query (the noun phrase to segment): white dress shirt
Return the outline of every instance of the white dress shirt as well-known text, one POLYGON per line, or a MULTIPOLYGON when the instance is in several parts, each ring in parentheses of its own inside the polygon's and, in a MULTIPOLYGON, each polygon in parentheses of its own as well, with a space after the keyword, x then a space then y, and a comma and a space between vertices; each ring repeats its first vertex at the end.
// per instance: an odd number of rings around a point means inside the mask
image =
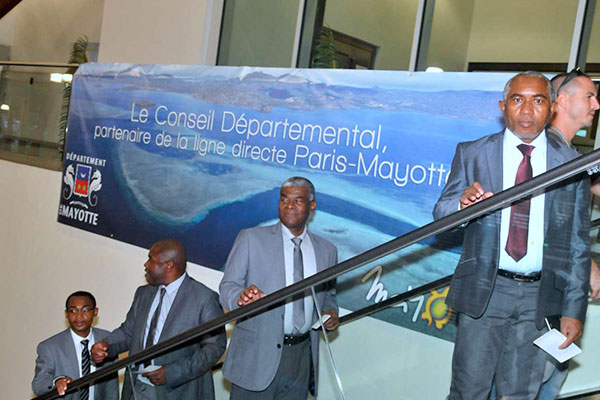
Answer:
MULTIPOLYGON (((302 239, 300 247, 303 259, 303 277, 306 278, 317 273, 315 253, 312 242, 307 232, 307 226, 304 230, 298 237, 302 239)), ((294 283, 293 276, 293 252, 295 246, 291 239, 295 237, 285 225, 281 224, 282 229, 285 270, 286 286, 290 286, 294 283)), ((314 309, 310 288, 305 291, 304 303, 305 317, 305 322, 303 326, 300 330, 300 334, 306 332, 311 328, 314 309)), ((285 305, 284 314, 284 333, 289 334, 293 333, 293 305, 291 301, 287 301, 285 305)))
MULTIPOLYGON (((509 232, 511 207, 507 207, 501 210, 500 253, 499 268, 517 273, 527 274, 540 271, 542 267, 543 257, 544 231, 544 210, 545 194, 541 193, 531 198, 528 234, 527 254, 517 262, 505 250, 509 232)), ((516 147, 521 144, 527 144, 534 147, 531 154, 532 177, 545 173, 547 169, 547 140, 545 130, 535 139, 530 143, 524 143, 507 128, 504 135, 503 148, 503 191, 514 186, 518 167, 523 158, 523 153, 516 147)))
MULTIPOLYGON (((82 356, 83 346, 81 342, 83 340, 88 340, 88 351, 91 351, 91 348, 95 342, 93 333, 93 329, 90 329, 90 333, 85 338, 78 335, 71 329, 70 330, 71 335, 75 348, 77 357, 77 361, 79 373, 79 377, 82 377, 82 370, 81 366, 82 362, 82 356)), ((89 400, 94 400, 94 386, 90 384, 89 389, 89 400)), ((96 369, 91 357, 90 353, 90 373, 94 372, 96 369)), ((78 377, 70 377, 75 379, 78 377)))
MULTIPOLYGON (((158 343, 160 337, 165 323, 171 307, 174 301, 178 291, 183 281, 187 275, 187 273, 185 273, 180 277, 166 286, 160 285, 150 308, 150 311, 147 318, 144 336, 144 344, 146 343, 152 318, 160 300, 160 293, 162 288, 166 289, 157 323, 156 330, 154 337, 154 344, 158 343)), ((149 379, 138 374, 138 379, 146 384, 153 385, 149 379)), ((154 365, 154 360, 150 363, 154 365)))

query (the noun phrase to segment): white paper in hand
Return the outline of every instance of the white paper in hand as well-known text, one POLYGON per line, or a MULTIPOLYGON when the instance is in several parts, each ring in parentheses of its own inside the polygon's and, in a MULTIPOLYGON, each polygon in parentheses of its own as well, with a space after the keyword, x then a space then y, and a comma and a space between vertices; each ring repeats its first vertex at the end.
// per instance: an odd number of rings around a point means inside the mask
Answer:
POLYGON ((141 374, 149 372, 155 371, 161 368, 163 366, 157 365, 149 365, 144 368, 136 371, 132 371, 132 373, 136 374, 141 374))
POLYGON ((559 347, 566 339, 566 337, 556 329, 553 329, 535 340, 533 343, 549 354, 561 363, 562 363, 581 353, 582 351, 578 346, 573 343, 564 349, 559 349, 559 347))
MULTIPOLYGON (((332 315, 326 314, 322 314, 322 316, 321 320, 323 323, 324 324, 331 316, 332 315)), ((318 321, 313 324, 312 329, 317 329, 321 326, 319 321, 318 321)))

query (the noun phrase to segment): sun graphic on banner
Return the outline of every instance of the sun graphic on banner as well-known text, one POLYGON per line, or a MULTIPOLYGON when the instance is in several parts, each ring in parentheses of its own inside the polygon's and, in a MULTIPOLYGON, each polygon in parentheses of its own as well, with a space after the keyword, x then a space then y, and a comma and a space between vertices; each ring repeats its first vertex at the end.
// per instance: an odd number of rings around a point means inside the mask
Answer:
POLYGON ((445 300, 449 290, 448 286, 440 292, 436 290, 430 291, 430 295, 425 304, 425 309, 421 315, 422 319, 427 321, 429 327, 434 321, 436 329, 440 330, 449 322, 452 313, 451 308, 446 305, 445 300))

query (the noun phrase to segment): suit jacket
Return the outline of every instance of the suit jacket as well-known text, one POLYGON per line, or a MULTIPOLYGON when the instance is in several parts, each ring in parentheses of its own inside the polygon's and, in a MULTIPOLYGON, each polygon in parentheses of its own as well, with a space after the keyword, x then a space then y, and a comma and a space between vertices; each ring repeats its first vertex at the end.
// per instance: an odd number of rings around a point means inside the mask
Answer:
MULTIPOLYGON (((589 235, 589 206, 590 194, 589 178, 579 175, 546 189, 544 207, 544 239, 542 275, 537 307, 537 325, 540 330, 544 324, 544 317, 558 315, 572 317, 584 322, 586 313, 590 268, 589 235)), ((494 286, 499 262, 501 209, 469 222, 466 226, 462 254, 451 283, 451 289, 445 302, 456 310, 476 318, 482 315, 486 308, 494 286)), ((503 189, 503 170, 502 161, 504 132, 500 132, 475 141, 458 144, 448 181, 434 209, 434 217, 438 219, 458 210, 460 198, 466 187, 478 181, 486 191, 499 192, 503 189)), ((577 152, 567 146, 553 133, 547 131, 547 171, 578 156, 577 152)))
MULTIPOLYGON (((223 374, 229 381, 248 390, 258 391, 265 390, 275 377, 280 361, 283 343, 284 327, 284 304, 251 317, 237 322, 231 339, 224 363, 223 374)), ((219 287, 221 304, 229 310, 238 308, 237 301, 241 292, 249 286, 254 284, 267 295, 285 287, 285 267, 281 223, 270 226, 252 228, 241 231, 235 241, 226 263, 224 275, 219 287)), ((308 231, 314 249, 318 273, 337 263, 337 249, 328 241, 308 231)), ((315 287, 317 302, 321 311, 330 310, 338 310, 335 294, 335 281, 315 287)), ((311 334, 312 358, 316 385, 318 374, 318 362, 319 332, 312 330, 311 334)), ((317 321, 316 310, 313 316, 313 323, 317 321)))
MULTIPOLYGON (((223 354, 226 346, 225 329, 219 329, 187 345, 166 353, 154 359, 154 364, 164 366, 168 383, 156 387, 157 398, 161 400, 170 399, 214 399, 214 389, 211 369, 223 354)), ((187 275, 183 280, 168 314, 158 342, 160 342, 223 315, 223 311, 219 304, 217 294, 187 275)), ((107 337, 109 358, 116 357, 120 352, 128 351, 132 354, 144 349, 145 329, 152 302, 158 290, 158 286, 145 285, 137 288, 133 302, 125 321, 107 337)), ((130 377, 126 372, 122 398, 127 399, 133 398, 130 377)))
MULTIPOLYGON (((38 356, 36 360, 35 375, 32 382, 32 389, 35 395, 40 395, 55 389, 53 382, 56 377, 63 376, 67 376, 76 379, 80 377, 77 354, 69 327, 67 329, 45 340, 38 345, 37 350, 38 356)), ((107 379, 103 379, 94 384, 94 396, 95 400, 118 400, 118 379, 116 373, 115 375, 107 379)), ((92 328, 95 342, 100 341, 111 332, 99 328, 92 328)), ((65 400, 79 400, 79 394, 77 390, 64 396, 65 400)), ((101 368, 102 364, 96 367, 101 368)))

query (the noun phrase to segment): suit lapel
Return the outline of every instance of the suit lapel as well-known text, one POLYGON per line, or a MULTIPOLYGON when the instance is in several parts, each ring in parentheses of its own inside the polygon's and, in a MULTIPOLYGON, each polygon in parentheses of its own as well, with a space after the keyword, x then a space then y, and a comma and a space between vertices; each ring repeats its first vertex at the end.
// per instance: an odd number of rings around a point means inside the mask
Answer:
POLYGON ((282 231, 281 222, 280 222, 272 226, 274 228, 271 230, 272 240, 273 260, 277 260, 276 261, 275 265, 279 265, 279 268, 275 268, 273 272, 276 285, 275 287, 279 287, 282 288, 286 286, 285 267, 285 263, 283 237, 282 231))
POLYGON ((170 308, 162 330, 159 338, 159 342, 171 336, 168 333, 169 328, 179 309, 183 309, 183 302, 185 301, 189 287, 189 276, 186 276, 180 286, 178 290, 175 298, 170 308))
POLYGON ((145 331, 150 310, 153 300, 159 288, 160 287, 156 286, 151 290, 147 291, 148 294, 141 299, 142 303, 140 307, 141 312, 140 313, 140 318, 142 318, 142 323, 139 324, 140 328, 137 333, 140 345, 140 349, 144 349, 144 339, 145 331))
POLYGON ((312 233, 313 232, 308 231, 307 233, 311 240, 314 251, 316 263, 316 267, 317 273, 320 272, 326 268, 326 261, 323 256, 325 254, 322 250, 320 241, 318 241, 312 233))
POLYGON ((490 143, 486 147, 486 159, 490 161, 486 163, 490 181, 490 185, 489 189, 484 187, 484 190, 489 190, 493 193, 500 193, 503 189, 503 137, 503 131, 490 137, 490 143))
MULTIPOLYGON (((554 141, 550 135, 547 135, 547 171, 548 171, 563 163, 565 161, 562 155, 559 150, 559 144, 555 141, 554 141)), ((549 222, 551 218, 551 211, 554 197, 556 190, 545 190, 544 207, 544 234, 545 236, 549 225, 549 222)))
POLYGON ((75 379, 79 378, 79 368, 77 355, 75 346, 71 334, 70 329, 66 329, 61 335, 61 347, 64 351, 65 357, 67 361, 67 371, 65 371, 65 374, 75 379))

